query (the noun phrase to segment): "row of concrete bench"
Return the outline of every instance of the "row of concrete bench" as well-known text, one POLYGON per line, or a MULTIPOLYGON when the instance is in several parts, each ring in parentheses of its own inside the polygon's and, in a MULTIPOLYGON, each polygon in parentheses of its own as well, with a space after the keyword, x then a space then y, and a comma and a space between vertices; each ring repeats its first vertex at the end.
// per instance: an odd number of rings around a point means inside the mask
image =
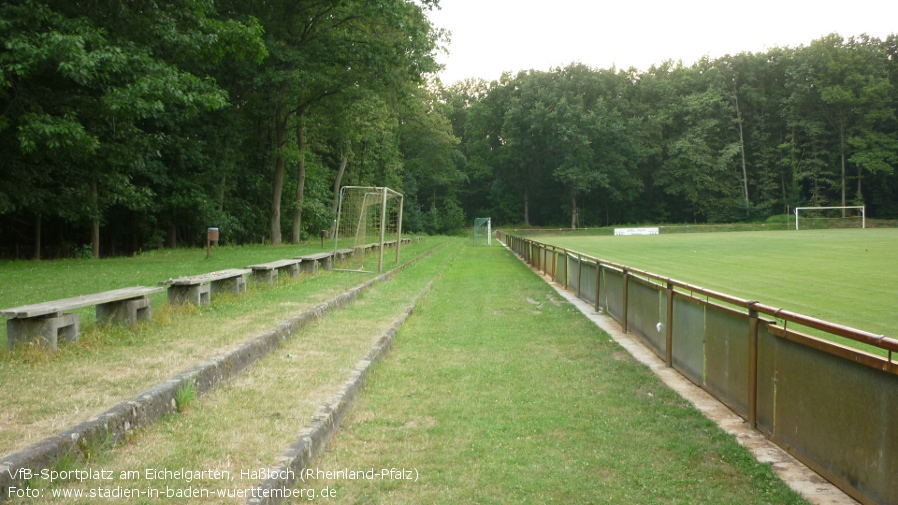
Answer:
MULTIPOLYGON (((364 253, 377 248, 379 244, 369 244, 353 249, 344 249, 307 255, 234 269, 230 269, 162 281, 158 287, 138 286, 0 310, 0 316, 10 318, 7 322, 7 340, 10 347, 24 342, 37 341, 47 348, 55 351, 59 337, 68 342, 76 341, 80 333, 79 314, 66 312, 95 305, 97 324, 119 323, 133 326, 142 320, 149 320, 151 316, 150 295, 162 291, 167 286, 169 303, 174 305, 186 303, 201 305, 210 303, 213 293, 230 292, 238 295, 245 292, 247 276, 251 273, 255 281, 274 283, 278 278, 280 270, 285 270, 294 278, 298 278, 303 271, 313 275, 318 273, 319 268, 332 269, 335 261, 340 261, 350 254, 364 253)), ((384 245, 395 246, 395 240, 384 245)), ((409 243, 411 239, 403 238, 403 243, 409 243)))

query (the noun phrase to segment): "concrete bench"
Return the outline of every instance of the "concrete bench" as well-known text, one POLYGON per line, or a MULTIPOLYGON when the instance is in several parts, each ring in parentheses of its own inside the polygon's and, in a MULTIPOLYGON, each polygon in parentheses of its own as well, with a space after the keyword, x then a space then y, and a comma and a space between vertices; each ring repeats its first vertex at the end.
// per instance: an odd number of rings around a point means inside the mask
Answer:
POLYGON ((160 285, 168 285, 168 298, 170 304, 177 305, 184 303, 190 303, 196 305, 202 305, 211 303, 211 295, 218 292, 227 291, 239 294, 246 292, 246 275, 253 271, 250 269, 229 269, 193 276, 187 276, 160 282, 160 285))
POLYGON ((314 274, 317 274, 320 262, 324 269, 331 269, 333 264, 334 251, 325 252, 301 256, 294 258, 302 261, 300 265, 301 270, 314 274))
POLYGON ((246 267, 252 270, 254 280, 259 281, 266 281, 273 284, 279 278, 279 269, 287 269, 292 277, 295 279, 299 277, 301 259, 285 259, 262 264, 250 265, 246 267))
POLYGON ((338 249, 334 251, 334 259, 337 261, 342 261, 348 256, 354 256, 354 248, 345 248, 343 249, 338 249))
POLYGON ((8 345, 13 346, 19 343, 36 340, 50 349, 55 350, 60 335, 68 342, 76 342, 80 334, 80 326, 79 315, 65 312, 89 306, 96 306, 96 316, 98 324, 121 323, 133 326, 140 320, 149 320, 151 316, 151 304, 148 295, 162 291, 161 287, 140 287, 118 289, 110 291, 0 310, 0 316, 12 318, 7 321, 8 345))

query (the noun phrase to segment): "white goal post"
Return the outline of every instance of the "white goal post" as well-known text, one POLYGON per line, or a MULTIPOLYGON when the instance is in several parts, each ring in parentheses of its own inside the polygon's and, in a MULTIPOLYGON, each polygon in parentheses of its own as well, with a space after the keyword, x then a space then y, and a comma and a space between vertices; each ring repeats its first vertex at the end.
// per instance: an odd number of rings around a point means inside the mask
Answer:
POLYGON ((387 246, 395 246, 395 262, 399 263, 401 246, 403 194, 386 187, 343 186, 340 191, 340 199, 334 229, 334 259, 343 258, 345 263, 351 263, 351 270, 363 271, 365 255, 369 249, 377 249, 379 254, 378 263, 378 272, 383 272, 384 252, 387 246), (395 240, 387 240, 387 234, 395 236, 395 240))
POLYGON ((856 209, 860 211, 862 228, 865 228, 865 206, 828 206, 824 207, 797 207, 794 209, 795 219, 795 231, 799 230, 799 215, 801 210, 809 211, 832 210, 839 210, 856 209))

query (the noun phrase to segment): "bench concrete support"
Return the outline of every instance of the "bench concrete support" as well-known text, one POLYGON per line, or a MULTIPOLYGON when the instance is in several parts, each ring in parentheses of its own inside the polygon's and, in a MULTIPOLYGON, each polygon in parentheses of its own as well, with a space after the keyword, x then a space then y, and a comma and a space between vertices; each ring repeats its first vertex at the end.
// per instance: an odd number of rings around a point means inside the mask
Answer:
POLYGON ((101 304, 96 305, 96 315, 98 324, 119 323, 126 324, 132 327, 136 325, 140 320, 146 321, 150 320, 152 315, 151 304, 149 298, 145 297, 136 299, 124 300, 101 304))
POLYGON ((267 282, 271 284, 275 283, 279 277, 279 271, 275 268, 265 270, 254 270, 253 275, 253 280, 256 282, 267 282))
POLYGON ((59 335, 69 342, 77 341, 80 331, 80 324, 77 313, 66 313, 84 307, 95 306, 97 324, 115 323, 125 323, 133 327, 141 319, 148 320, 151 316, 151 303, 149 295, 163 290, 159 287, 151 287, 137 286, 28 305, 5 309, 0 309, 0 315, 11 318, 8 322, 8 342, 10 346, 32 339, 40 340, 42 344, 52 349, 56 349, 59 335))
POLYGON ((297 257, 297 259, 301 259, 300 267, 304 272, 308 272, 314 275, 318 273, 319 266, 327 270, 331 270, 333 267, 334 252, 328 253, 320 253, 297 257))
POLYGON ((253 280, 256 282, 267 282, 271 284, 275 283, 279 278, 279 272, 283 267, 293 279, 298 279, 300 271, 299 262, 298 262, 279 268, 272 268, 264 269, 256 267, 253 267, 253 280))
POLYGON ((159 283, 163 285, 168 285, 168 296, 170 305, 178 305, 184 303, 190 303, 196 305, 205 305, 210 303, 213 294, 221 292, 232 292, 238 295, 246 292, 246 276, 253 271, 249 269, 229 269, 207 274, 170 279, 159 283))
POLYGON ((63 337, 66 342, 76 342, 80 335, 80 322, 78 314, 50 314, 42 317, 22 318, 12 318, 7 321, 8 344, 10 347, 31 341, 36 341, 51 350, 56 350, 59 335, 63 337))
POLYGON ((231 292, 237 295, 245 293, 247 288, 246 283, 246 278, 241 275, 225 279, 211 281, 211 289, 212 293, 227 292, 231 292))
POLYGON ((353 248, 347 248, 345 249, 339 249, 335 251, 335 260, 338 262, 343 262, 346 257, 353 257, 355 253, 353 248))
POLYGON ((318 261, 314 260, 303 260, 300 264, 300 269, 304 272, 310 273, 312 275, 317 275, 318 271, 318 261))
POLYGON ((299 265, 301 259, 285 259, 268 263, 247 266, 247 268, 252 270, 253 274, 252 278, 256 282, 267 282, 271 284, 275 283, 279 278, 279 274, 282 269, 286 270, 293 279, 298 279, 300 270, 299 265))
POLYGON ((190 285, 172 285, 168 287, 168 299, 170 304, 177 305, 188 303, 196 305, 208 305, 211 301, 211 287, 209 283, 204 284, 190 285))

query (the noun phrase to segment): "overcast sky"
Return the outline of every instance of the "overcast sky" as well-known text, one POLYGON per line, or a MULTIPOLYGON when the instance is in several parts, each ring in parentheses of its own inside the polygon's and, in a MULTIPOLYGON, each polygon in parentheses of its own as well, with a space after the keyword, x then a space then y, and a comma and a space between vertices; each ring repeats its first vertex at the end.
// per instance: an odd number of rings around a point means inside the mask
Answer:
POLYGON ((898 31, 898 0, 755 0, 749 1, 687 0, 440 0, 441 9, 429 15, 436 26, 451 31, 450 55, 440 55, 439 61, 446 66, 441 77, 445 85, 470 77, 497 79, 503 71, 544 70, 578 61, 596 68, 628 68, 632 66, 642 70, 668 59, 691 64, 705 55, 714 57, 741 52, 762 52, 771 47, 796 47, 835 31, 845 37, 864 33, 881 38, 898 31))

